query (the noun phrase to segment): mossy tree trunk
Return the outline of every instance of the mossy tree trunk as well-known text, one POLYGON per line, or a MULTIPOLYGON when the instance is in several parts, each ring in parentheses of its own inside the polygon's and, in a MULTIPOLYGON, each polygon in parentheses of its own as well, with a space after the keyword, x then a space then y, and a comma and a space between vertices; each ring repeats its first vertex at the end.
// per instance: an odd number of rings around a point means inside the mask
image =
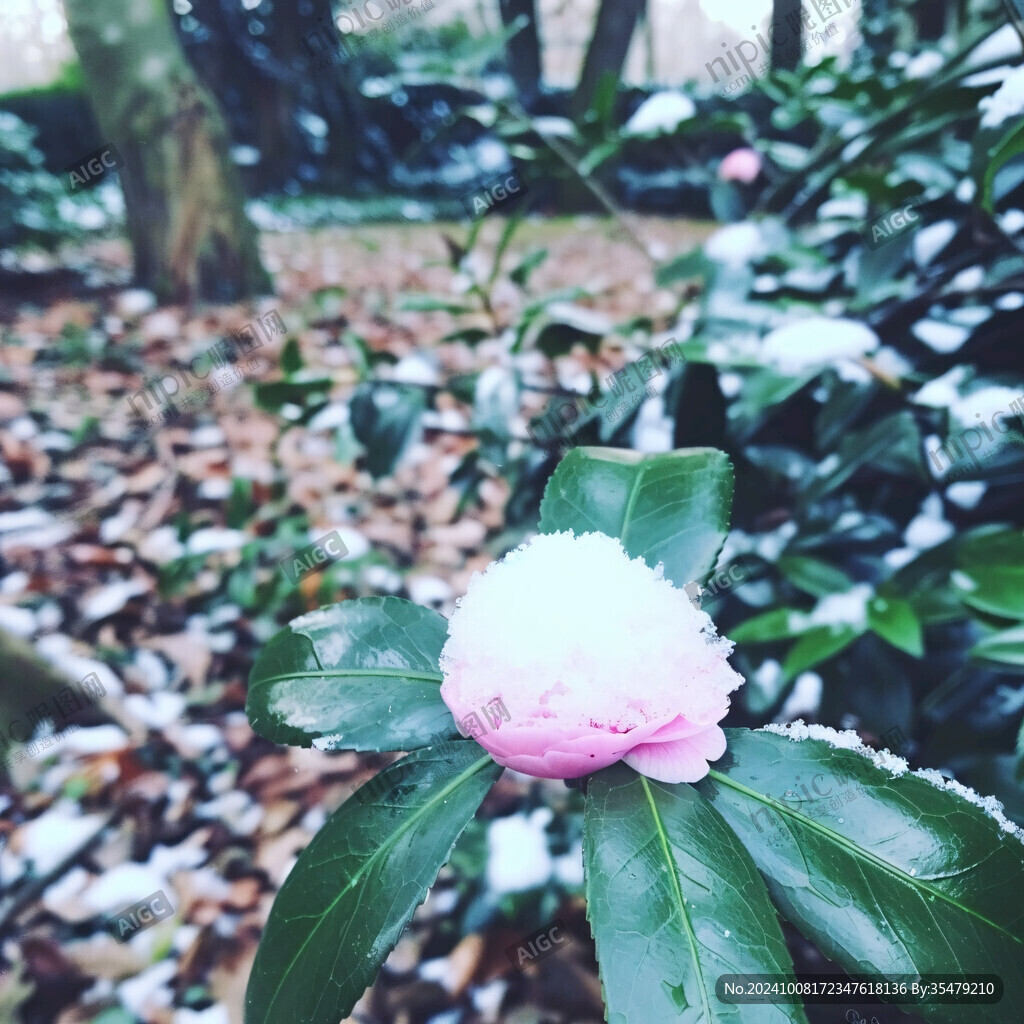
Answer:
POLYGON ((771 66, 774 71, 782 70, 793 71, 801 64, 801 42, 804 25, 801 15, 802 0, 773 0, 771 39, 772 41, 771 66))
POLYGON ((240 180, 229 154, 229 140, 223 119, 212 97, 201 86, 181 50, 163 0, 65 0, 70 35, 81 63, 86 86, 105 140, 115 145, 125 162, 121 176, 137 284, 152 289, 162 301, 190 303, 198 299, 229 302, 269 291, 269 280, 259 260, 257 233, 246 217, 240 180))
POLYGON ((594 100, 602 79, 610 73, 620 79, 636 26, 646 9, 646 0, 602 0, 598 9, 594 30, 585 57, 579 80, 572 100, 572 111, 575 120, 581 123, 594 100))

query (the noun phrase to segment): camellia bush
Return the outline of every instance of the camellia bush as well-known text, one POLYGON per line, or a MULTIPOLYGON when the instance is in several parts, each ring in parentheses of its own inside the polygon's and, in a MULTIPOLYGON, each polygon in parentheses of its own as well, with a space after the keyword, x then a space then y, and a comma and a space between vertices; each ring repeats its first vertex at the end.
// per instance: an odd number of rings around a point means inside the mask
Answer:
POLYGON ((539 535, 475 577, 451 618, 395 597, 349 600, 299 617, 270 641, 252 671, 246 711, 255 730, 272 741, 330 750, 409 751, 343 803, 299 858, 276 898, 253 968, 246 998, 246 1024, 334 1024, 348 1016, 395 944, 504 766, 538 777, 572 780, 584 791, 585 888, 609 1021, 807 1021, 799 995, 744 1003, 722 987, 726 976, 767 976, 775 986, 797 981, 777 915, 783 916, 848 974, 887 979, 889 998, 939 1022, 1008 1021, 1024 996, 1024 833, 1003 815, 1001 804, 885 751, 871 751, 853 733, 802 725, 722 730, 730 696, 744 681, 726 661, 732 647, 689 596, 712 572, 727 535, 733 484, 731 463, 719 449, 695 448, 656 454, 580 446, 560 461, 543 494, 539 535), (986 999, 944 1001, 927 976, 981 976, 986 999))

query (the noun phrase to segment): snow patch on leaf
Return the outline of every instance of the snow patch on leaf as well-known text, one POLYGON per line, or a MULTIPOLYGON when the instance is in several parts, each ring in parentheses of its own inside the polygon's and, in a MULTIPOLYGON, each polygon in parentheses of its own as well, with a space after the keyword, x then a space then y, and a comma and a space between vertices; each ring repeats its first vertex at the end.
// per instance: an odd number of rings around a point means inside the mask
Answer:
MULTIPOLYGON (((894 778, 908 773, 909 766, 906 760, 886 750, 876 751, 866 746, 855 731, 847 730, 840 732, 828 727, 816 724, 807 725, 801 719, 786 725, 770 724, 757 731, 769 732, 798 742, 808 739, 823 740, 838 749, 850 750, 869 758, 875 766, 889 772, 894 778)), ((1011 834, 1024 843, 1024 830, 1006 817, 1002 803, 995 797, 983 797, 972 789, 954 780, 947 779, 935 769, 919 769, 910 773, 938 788, 955 793, 981 809, 998 824, 1003 831, 1011 834)))

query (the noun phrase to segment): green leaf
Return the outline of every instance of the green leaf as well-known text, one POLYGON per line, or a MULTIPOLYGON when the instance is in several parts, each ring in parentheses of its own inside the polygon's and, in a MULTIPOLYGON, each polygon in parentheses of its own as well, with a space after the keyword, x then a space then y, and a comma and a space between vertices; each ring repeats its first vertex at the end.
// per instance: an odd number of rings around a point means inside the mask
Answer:
POLYGON ((807 501, 816 501, 843 485, 861 469, 870 466, 873 470, 885 472, 911 480, 923 480, 926 474, 921 457, 923 445, 919 427, 910 412, 904 411, 883 418, 862 430, 851 432, 840 444, 838 461, 832 469, 831 459, 821 464, 831 467, 819 476, 808 486, 804 496, 807 501))
POLYGON ((783 663, 783 676, 788 681, 801 673, 839 654, 863 634, 864 629, 846 624, 814 626, 802 635, 789 651, 783 663))
POLYGON ((549 254, 548 249, 539 249, 530 253, 519 262, 509 273, 510 279, 520 287, 525 287, 532 272, 546 260, 549 254))
POLYGON ((792 975, 792 966, 775 912, 752 858, 719 815, 690 785, 668 785, 648 779, 620 764, 596 774, 588 783, 584 824, 587 912, 596 942, 609 1024, 739 1021, 758 1022, 807 1021, 801 1006, 726 1005, 715 997, 716 980, 725 973, 792 975))
POLYGON ((346 1017, 372 980, 449 856, 453 846, 502 770, 472 740, 445 744, 443 751, 419 750, 391 766, 370 784, 378 799, 360 797, 362 789, 336 811, 299 858, 277 896, 256 955, 246 994, 245 1024, 279 1024, 284 1021, 299 1021, 303 1024, 335 1024, 346 1017))
POLYGON ((921 657, 924 652, 921 624, 910 603, 900 598, 878 596, 867 603, 867 616, 869 628, 889 643, 915 657, 921 657))
POLYGON ((427 735, 456 735, 455 722, 440 696, 439 655, 447 637, 447 621, 439 613, 396 597, 376 597, 341 602, 299 617, 270 640, 251 671, 246 709, 253 730, 273 742, 309 747, 316 739, 318 748, 371 751, 415 749, 427 735))
POLYGON ((398 310, 408 312, 444 312, 454 315, 466 314, 474 310, 463 302, 454 302, 448 299, 426 294, 410 293, 400 296, 398 303, 398 310))
POLYGON ((350 400, 351 426, 356 437, 366 449, 366 462, 369 472, 376 478, 386 475, 392 471, 401 455, 414 438, 419 428, 421 416, 426 407, 426 395, 422 389, 393 383, 364 383, 357 386, 350 400))
POLYGON ((290 403, 301 407, 312 401, 327 400, 334 382, 329 378, 317 378, 304 379, 293 377, 286 380, 266 382, 257 382, 254 387, 254 396, 257 406, 271 412, 277 412, 286 404, 290 403))
POLYGON ((732 467, 726 455, 717 449, 697 448, 650 455, 618 449, 584 447, 571 450, 561 461, 547 484, 541 506, 540 531, 548 533, 572 529, 575 533, 600 532, 619 538, 630 557, 643 557, 652 568, 662 561, 666 578, 679 588, 692 581, 703 581, 713 569, 727 533, 733 485, 732 467))
POLYGON ((755 616, 729 630, 729 638, 738 643, 754 643, 767 642, 801 636, 810 628, 808 615, 794 608, 782 607, 755 616))
POLYGON ((287 378, 298 372, 304 367, 304 362, 296 339, 290 338, 286 343, 282 351, 280 359, 280 364, 282 371, 287 378))
POLYGON ((971 650, 972 657, 1017 667, 1024 667, 1024 624, 995 633, 978 642, 971 650))
POLYGON ((688 252, 676 257, 668 263, 657 268, 655 275, 656 284, 660 287, 665 287, 679 280, 690 279, 707 276, 709 268, 709 263, 704 255, 702 247, 698 247, 688 252))
POLYGON ((1020 1007, 1024 987, 1024 844, 975 804, 910 773, 895 777, 856 751, 840 749, 823 740, 794 741, 767 731, 727 730, 728 750, 697 788, 716 808, 745 844, 765 878, 775 904, 827 956, 848 971, 884 974, 995 974, 1001 976, 1006 992, 999 1006, 930 1005, 927 1009, 928 1020, 961 1024, 1007 1021, 1006 1007, 1020 1007))
POLYGON ((981 198, 983 207, 989 214, 993 213, 994 202, 993 189, 996 175, 1009 161, 1024 152, 1024 123, 1015 123, 989 151, 989 156, 982 181, 981 198))
POLYGON ((845 592, 852 588, 853 582, 843 571, 821 560, 807 556, 787 555, 779 558, 777 564, 780 571, 789 581, 802 590, 815 597, 824 597, 831 594, 845 592))
POLYGON ((952 578, 962 600, 967 604, 983 612, 1007 618, 1024 619, 1024 532, 1007 530, 1005 531, 977 533, 964 539, 957 549, 958 572, 954 573, 952 578))

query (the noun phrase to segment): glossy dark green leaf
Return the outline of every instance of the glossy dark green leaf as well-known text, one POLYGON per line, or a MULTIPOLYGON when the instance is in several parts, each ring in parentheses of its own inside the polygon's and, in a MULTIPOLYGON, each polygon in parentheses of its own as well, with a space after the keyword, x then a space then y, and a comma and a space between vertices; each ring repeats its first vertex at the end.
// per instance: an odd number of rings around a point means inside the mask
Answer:
POLYGON ((680 280, 697 278, 705 276, 709 269, 709 264, 700 246, 688 252, 676 257, 656 270, 655 279, 658 287, 666 287, 680 280))
POLYGON ((447 637, 447 620, 437 612, 392 596, 352 600, 326 607, 297 618, 268 642, 251 671, 246 711, 254 731, 277 743, 333 749, 372 751, 413 749, 433 734, 456 735, 455 722, 440 696, 439 655, 447 637))
POLYGON ((279 412, 282 406, 289 403, 301 406, 325 399, 329 394, 334 382, 329 378, 314 377, 306 379, 292 377, 283 381, 257 382, 254 389, 254 396, 258 406, 268 411, 279 412))
POLYGON ((878 596, 868 602, 867 613, 869 628, 892 645, 916 657, 921 657, 924 652, 922 630, 921 625, 910 603, 902 599, 893 597, 878 596))
POLYGON ((805 494, 807 501, 818 500, 846 483, 861 469, 867 467, 913 480, 922 480, 927 476, 921 460, 922 441, 920 430, 912 414, 905 411, 884 418, 861 430, 850 433, 840 444, 838 462, 809 486, 805 494))
POLYGON ((356 437, 366 449, 366 467, 374 477, 384 476, 392 472, 399 458, 420 429, 420 418, 426 407, 427 401, 424 389, 387 382, 389 383, 363 383, 357 387, 350 401, 351 426, 356 437))
POLYGON ((789 581, 802 590, 815 597, 824 597, 830 594, 845 592, 853 586, 853 581, 841 570, 821 560, 809 556, 787 555, 779 558, 777 564, 780 571, 789 581))
POLYGON ((944 1024, 1006 1023, 1006 1008, 1024 1005, 1024 845, 974 803, 909 773, 895 777, 859 753, 813 739, 797 742, 767 731, 727 730, 728 750, 697 787, 739 835, 765 877, 776 906, 825 953, 849 971, 885 974, 998 974, 1006 989, 1001 1005, 929 1005, 924 1016, 944 1024))
POLYGON ((989 635, 977 643, 971 650, 971 654, 976 658, 1024 669, 1024 624, 989 635))
POLYGON ((347 1016, 372 980, 449 856, 453 846, 502 770, 475 742, 459 740, 436 750, 419 750, 391 766, 368 784, 373 795, 368 797, 362 789, 336 811, 299 858, 277 895, 257 953, 246 993, 245 1024, 280 1024, 286 1020, 309 1024, 336 1024, 347 1016))
POLYGON ((978 533, 963 539, 957 550, 957 572, 952 576, 962 601, 983 612, 1009 618, 1024 619, 1024 532, 1007 530, 1002 531, 978 533))
POLYGON ((1016 122, 989 150, 989 158, 984 170, 981 192, 982 205, 989 213, 993 213, 994 197, 994 186, 997 174, 1008 162, 1024 153, 1024 123, 1016 122))
POLYGON ((732 467, 724 453, 715 449, 697 448, 658 454, 644 454, 627 450, 584 447, 571 450, 562 460, 548 482, 541 505, 540 530, 547 533, 571 529, 577 533, 600 532, 619 538, 630 557, 643 557, 652 568, 662 561, 666 577, 679 588, 693 580, 701 581, 710 573, 727 534, 733 483, 732 467))
POLYGON ((584 835, 587 911, 596 943, 609 1024, 764 1022, 807 1021, 801 1006, 732 1005, 719 1001, 714 990, 719 976, 732 973, 792 975, 792 964, 765 887, 749 854, 719 815, 690 785, 668 785, 651 780, 620 764, 597 774, 589 782, 585 806, 584 835))
POLYGON ((788 680, 842 652, 865 631, 860 627, 844 624, 815 626, 807 630, 790 649, 783 663, 784 678, 788 680))
POLYGON ((809 618, 807 614, 793 608, 781 607, 757 615, 730 629, 729 636, 736 643, 757 643, 802 636, 809 628, 809 618))

